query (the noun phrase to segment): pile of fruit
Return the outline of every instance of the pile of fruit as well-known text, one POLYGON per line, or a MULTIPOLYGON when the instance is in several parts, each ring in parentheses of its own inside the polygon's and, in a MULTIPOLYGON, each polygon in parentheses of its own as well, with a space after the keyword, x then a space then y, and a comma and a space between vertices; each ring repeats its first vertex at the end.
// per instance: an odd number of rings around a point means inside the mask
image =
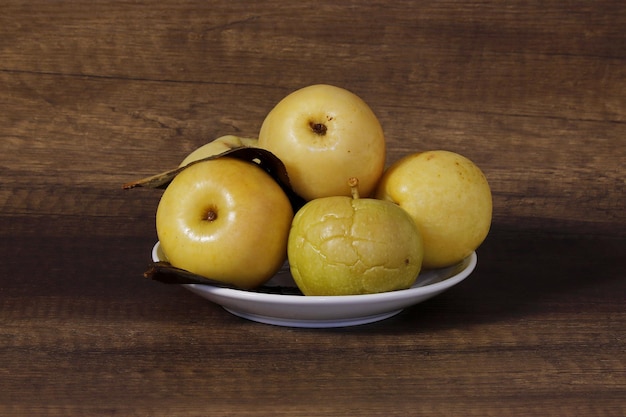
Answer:
POLYGON ((386 145, 382 127, 372 110, 361 98, 344 89, 328 85, 313 85, 294 92, 282 99, 266 116, 257 138, 220 137, 190 153, 176 170, 130 184, 126 188, 142 185, 165 188, 156 212, 156 229, 162 250, 171 266, 181 271, 245 289, 257 288, 274 276, 287 260, 296 285, 304 295, 344 295, 377 293, 408 288, 415 283, 421 270, 451 266, 469 256, 486 238, 491 224, 492 208, 491 192, 485 176, 472 161, 454 152, 438 150, 409 154, 385 169, 386 145))

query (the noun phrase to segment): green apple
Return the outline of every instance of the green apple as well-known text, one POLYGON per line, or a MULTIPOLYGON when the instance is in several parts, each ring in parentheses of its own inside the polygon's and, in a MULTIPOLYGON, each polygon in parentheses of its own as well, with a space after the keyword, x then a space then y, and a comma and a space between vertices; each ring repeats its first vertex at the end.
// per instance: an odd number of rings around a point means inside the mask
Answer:
POLYGON ((186 156, 180 164, 180 167, 185 166, 192 162, 206 158, 210 156, 214 156, 233 149, 246 146, 251 147, 258 147, 258 140, 254 138, 248 138, 231 135, 226 135, 217 138, 212 141, 205 144, 196 149, 186 156))
POLYGON ((385 166, 386 150, 383 130, 376 116, 368 105, 359 97, 350 91, 330 85, 319 84, 306 87, 296 91, 283 98, 268 114, 262 124, 259 135, 259 147, 267 149, 281 159, 285 166, 295 192, 307 200, 322 197, 341 195, 350 196, 345 186, 350 176, 359 178, 359 190, 362 196, 368 196, 373 192, 385 166))
POLYGON ((424 243, 424 268, 437 268, 449 266, 462 260, 476 250, 486 237, 490 229, 492 214, 492 197, 490 187, 484 174, 471 160, 454 152, 439 150, 410 154, 399 160, 386 170, 377 188, 376 197, 396 203, 410 214, 420 229, 424 243))
POLYGON ((376 293, 409 288, 417 279, 421 266, 423 254, 422 240, 416 225, 406 211, 390 202, 369 198, 338 196, 315 199, 306 203, 294 216, 288 242, 288 256, 291 273, 299 289, 306 295, 352 295, 376 293))
POLYGON ((289 199, 277 183, 263 170, 255 164, 226 157, 204 161, 188 166, 178 174, 166 188, 160 200, 156 215, 156 230, 164 254, 172 265, 203 276, 245 288, 253 288, 265 282, 277 272, 286 260, 286 248, 293 212, 289 199))

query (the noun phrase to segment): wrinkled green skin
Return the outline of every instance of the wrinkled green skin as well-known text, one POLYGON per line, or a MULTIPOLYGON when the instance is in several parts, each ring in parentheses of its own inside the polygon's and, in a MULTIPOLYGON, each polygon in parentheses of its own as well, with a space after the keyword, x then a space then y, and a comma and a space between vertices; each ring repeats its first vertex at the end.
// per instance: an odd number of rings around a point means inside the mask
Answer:
POLYGON ((288 242, 288 255, 291 272, 296 284, 305 295, 355 295, 386 292, 408 288, 414 284, 420 271, 423 257, 422 238, 413 220, 403 209, 390 202, 372 199, 355 199, 348 197, 337 196, 312 200, 299 210, 293 219, 288 242))

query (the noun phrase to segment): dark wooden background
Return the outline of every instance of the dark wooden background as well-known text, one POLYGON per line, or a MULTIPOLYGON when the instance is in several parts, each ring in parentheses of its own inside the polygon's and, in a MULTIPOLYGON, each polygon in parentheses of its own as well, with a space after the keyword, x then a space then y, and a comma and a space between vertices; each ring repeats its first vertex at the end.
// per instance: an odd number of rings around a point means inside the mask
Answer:
POLYGON ((626 242, 626 8, 622 1, 323 1, 307 2, 129 1, 7 1, 0 6, 0 248, 4 258, 0 281, 0 415, 343 415, 626 415, 624 246, 626 242), (379 117, 387 136, 389 164, 408 152, 445 148, 468 156, 483 169, 493 189, 494 213, 492 232, 480 250, 478 270, 463 284, 388 321, 356 328, 316 331, 280 328, 243 321, 182 289, 148 282, 141 278, 156 236, 153 217, 160 194, 153 190, 122 191, 121 184, 176 166, 192 149, 224 134, 255 136, 267 112, 285 95, 302 86, 324 82, 350 89, 367 101, 379 117))

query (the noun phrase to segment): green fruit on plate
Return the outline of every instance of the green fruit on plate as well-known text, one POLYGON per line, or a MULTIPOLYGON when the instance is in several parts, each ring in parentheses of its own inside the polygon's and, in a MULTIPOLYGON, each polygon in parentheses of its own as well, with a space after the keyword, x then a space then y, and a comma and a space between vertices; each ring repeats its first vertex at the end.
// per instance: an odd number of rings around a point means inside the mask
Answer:
MULTIPOLYGON (((337 196, 314 199, 303 206, 294 216, 288 242, 288 259, 293 278, 300 290, 306 295, 353 295, 377 293, 409 288, 416 281, 421 267, 423 252, 421 236, 411 217, 401 208, 390 202, 368 198, 359 198, 356 194, 352 197, 337 196)), ((356 185, 352 183, 352 191, 356 191, 356 185)))

